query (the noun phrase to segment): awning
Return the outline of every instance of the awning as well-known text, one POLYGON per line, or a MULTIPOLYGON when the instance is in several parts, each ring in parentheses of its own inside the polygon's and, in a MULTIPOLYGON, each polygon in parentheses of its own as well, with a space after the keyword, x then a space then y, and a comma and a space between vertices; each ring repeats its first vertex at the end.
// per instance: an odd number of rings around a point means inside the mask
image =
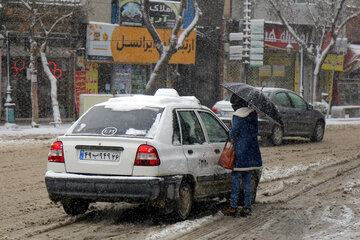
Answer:
POLYGON ((349 44, 348 47, 348 51, 346 55, 345 55, 343 72, 346 73, 350 73, 355 71, 359 69, 360 67, 360 45, 353 44, 349 44))

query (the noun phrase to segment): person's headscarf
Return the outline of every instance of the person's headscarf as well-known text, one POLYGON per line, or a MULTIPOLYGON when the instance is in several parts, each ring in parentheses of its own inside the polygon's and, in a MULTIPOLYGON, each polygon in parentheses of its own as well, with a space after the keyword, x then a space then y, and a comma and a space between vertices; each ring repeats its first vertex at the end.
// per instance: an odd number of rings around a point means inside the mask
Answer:
POLYGON ((235 111, 240 108, 244 107, 248 107, 248 103, 237 95, 235 94, 233 94, 230 99, 230 103, 232 104, 232 107, 234 110, 235 111))

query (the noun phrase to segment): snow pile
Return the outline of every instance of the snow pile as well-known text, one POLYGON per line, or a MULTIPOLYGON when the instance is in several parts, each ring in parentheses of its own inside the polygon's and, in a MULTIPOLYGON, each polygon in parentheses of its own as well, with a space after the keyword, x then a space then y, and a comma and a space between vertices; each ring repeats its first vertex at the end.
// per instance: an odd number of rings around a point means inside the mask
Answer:
POLYGON ((198 219, 192 220, 188 220, 171 225, 170 225, 158 232, 154 232, 149 234, 146 238, 146 240, 155 240, 162 239, 168 236, 172 236, 175 234, 179 234, 187 232, 195 228, 202 226, 207 222, 211 222, 215 221, 216 218, 220 218, 221 216, 222 215, 219 215, 215 216, 208 216, 198 219))
POLYGON ((276 167, 269 168, 265 167, 262 172, 261 180, 259 181, 264 182, 271 181, 279 179, 287 178, 293 176, 299 175, 305 171, 312 169, 322 168, 337 164, 340 160, 337 160, 328 158, 311 164, 309 165, 304 165, 302 164, 289 167, 288 166, 276 167))

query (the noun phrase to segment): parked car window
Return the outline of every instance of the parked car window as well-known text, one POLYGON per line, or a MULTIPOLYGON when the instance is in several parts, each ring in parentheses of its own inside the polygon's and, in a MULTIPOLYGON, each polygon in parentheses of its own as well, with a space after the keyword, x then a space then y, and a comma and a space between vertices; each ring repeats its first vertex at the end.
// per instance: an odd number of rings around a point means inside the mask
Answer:
POLYGON ((307 104, 306 103, 302 98, 297 95, 293 93, 288 93, 296 109, 297 108, 305 109, 307 108, 307 104))
POLYGON ((197 144, 201 144, 205 142, 205 137, 198 119, 197 120, 196 114, 192 111, 179 111, 179 116, 181 129, 182 137, 182 144, 186 145, 197 144))
POLYGON ((172 142, 174 145, 178 145, 181 144, 180 133, 180 129, 178 120, 176 112, 174 110, 173 117, 173 133, 172 142))
POLYGON ((209 113, 200 111, 199 113, 202 120, 205 126, 209 139, 210 142, 225 142, 227 138, 228 134, 226 130, 224 128, 219 122, 216 118, 209 113))
POLYGON ((77 123, 71 134, 92 135, 115 136, 146 137, 152 138, 158 126, 163 109, 161 108, 154 108, 138 109, 129 111, 113 110, 111 108, 107 108, 103 106, 95 106, 77 123))
POLYGON ((279 105, 280 104, 282 106, 287 107, 291 107, 291 103, 286 93, 282 92, 278 93, 276 93, 275 98, 279 105))

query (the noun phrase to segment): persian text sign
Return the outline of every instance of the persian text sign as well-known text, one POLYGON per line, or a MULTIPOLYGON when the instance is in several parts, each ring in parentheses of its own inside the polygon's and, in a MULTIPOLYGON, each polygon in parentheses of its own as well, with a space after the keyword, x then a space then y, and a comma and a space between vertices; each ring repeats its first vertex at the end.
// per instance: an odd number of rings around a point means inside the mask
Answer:
MULTIPOLYGON (((149 10, 150 20, 156 28, 172 28, 175 26, 176 20, 180 6, 180 1, 149 1, 149 10)), ((120 25, 125 26, 125 25, 130 26, 146 26, 143 22, 143 15, 141 11, 141 0, 120 0, 120 25)))
POLYGON ((76 71, 75 74, 75 98, 77 113, 79 113, 79 108, 80 94, 85 94, 86 92, 86 83, 85 85, 86 77, 86 72, 84 71, 76 71))
MULTIPOLYGON (((108 25, 89 24, 87 38, 87 44, 88 60, 99 61, 97 62, 112 61, 122 63, 143 64, 156 63, 159 59, 159 55, 154 44, 154 42, 150 34, 146 28, 120 26, 107 24, 108 25)), ((195 64, 196 38, 196 32, 194 29, 185 40, 181 48, 174 54, 170 60, 170 63, 175 64, 195 64)), ((168 44, 171 36, 171 29, 157 29, 161 39, 168 44)))
MULTIPOLYGON (((287 45, 290 43, 295 51, 298 51, 300 47, 299 46, 296 41, 291 35, 289 31, 283 26, 271 25, 267 25, 265 28, 265 44, 267 47, 271 47, 280 49, 285 50, 287 49, 287 45)), ((305 42, 309 42, 310 36, 309 37, 309 32, 305 31, 304 31, 300 38, 304 40, 305 42)))
POLYGON ((344 60, 344 56, 339 56, 332 54, 328 54, 321 68, 324 70, 330 70, 339 71, 343 71, 344 60))
POLYGON ((94 63, 90 63, 92 64, 86 64, 85 67, 85 71, 76 71, 75 74, 75 95, 76 107, 78 114, 79 112, 79 105, 80 95, 83 94, 97 94, 98 92, 98 64, 94 63))

